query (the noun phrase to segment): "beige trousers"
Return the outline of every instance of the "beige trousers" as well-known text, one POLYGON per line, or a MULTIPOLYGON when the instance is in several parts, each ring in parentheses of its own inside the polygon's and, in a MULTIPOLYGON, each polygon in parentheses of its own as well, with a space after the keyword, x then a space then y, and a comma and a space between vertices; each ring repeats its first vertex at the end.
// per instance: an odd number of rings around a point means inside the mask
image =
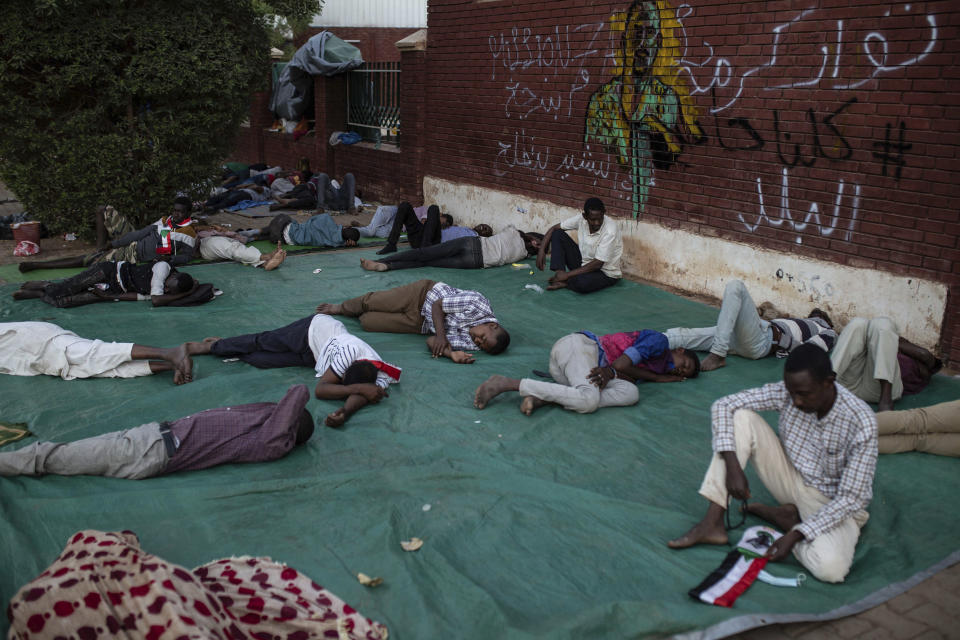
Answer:
POLYGON ((850 321, 840 334, 831 355, 832 364, 837 376, 837 382, 867 402, 879 402, 881 392, 880 380, 892 383, 892 400, 898 400, 903 394, 903 386, 897 356, 899 345, 898 329, 892 320, 884 317, 869 319, 857 317, 850 321))
POLYGON ((256 267, 264 263, 260 250, 255 247, 245 245, 237 240, 224 236, 209 236, 201 239, 199 243, 201 257, 206 260, 213 260, 224 259, 256 267))
POLYGON ((916 451, 947 456, 960 457, 960 399, 920 408, 877 413, 879 433, 879 452, 884 454, 916 451))
POLYGON ((636 384, 618 378, 612 380, 601 390, 588 380, 589 371, 598 363, 598 345, 585 335, 576 333, 564 336, 553 345, 550 356, 549 370, 556 383, 530 379, 521 379, 519 393, 524 396, 532 396, 548 402, 559 404, 568 410, 580 413, 591 413, 602 407, 634 405, 639 399, 639 392, 636 384))
MULTIPOLYGON (((776 433, 756 412, 740 409, 734 415, 734 432, 737 458, 743 468, 751 458, 762 482, 779 504, 795 504, 802 520, 807 520, 831 500, 818 490, 805 484, 802 477, 790 461, 776 433)), ((844 520, 836 527, 812 540, 799 542, 793 547, 793 554, 804 567, 819 580, 826 582, 842 582, 850 569, 860 530, 870 516, 862 509, 852 517, 844 520)), ((726 466, 722 457, 715 453, 700 488, 700 494, 715 504, 727 508, 726 466)))

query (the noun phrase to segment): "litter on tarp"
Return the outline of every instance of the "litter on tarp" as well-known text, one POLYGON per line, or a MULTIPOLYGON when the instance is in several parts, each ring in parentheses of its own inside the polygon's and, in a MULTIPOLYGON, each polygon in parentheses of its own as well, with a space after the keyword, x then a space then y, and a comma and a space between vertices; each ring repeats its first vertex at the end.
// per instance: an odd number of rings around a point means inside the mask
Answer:
POLYGON ((372 588, 381 585, 384 581, 382 577, 373 577, 373 578, 361 572, 357 574, 357 579, 360 584, 364 586, 372 588))
POLYGON ((406 551, 410 552, 415 551, 419 549, 423 546, 423 540, 417 537, 413 537, 409 540, 405 541, 401 541, 401 547, 406 551))

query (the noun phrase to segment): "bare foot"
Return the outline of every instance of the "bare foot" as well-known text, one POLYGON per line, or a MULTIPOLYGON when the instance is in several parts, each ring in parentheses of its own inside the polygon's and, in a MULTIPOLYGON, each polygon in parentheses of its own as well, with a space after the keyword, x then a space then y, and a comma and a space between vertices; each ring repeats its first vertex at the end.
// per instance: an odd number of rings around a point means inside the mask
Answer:
POLYGON ((522 413, 528 416, 532 415, 537 409, 549 403, 533 396, 526 396, 521 400, 520 409, 522 413))
POLYGON ((667 544, 669 548, 678 549, 686 548, 701 544, 724 545, 728 543, 729 539, 722 523, 716 524, 709 522, 706 519, 698 523, 682 536, 669 541, 667 544))
POLYGON ((700 370, 703 372, 711 371, 725 366, 725 358, 712 353, 710 353, 701 363, 700 370))
POLYGON ((747 512, 775 525, 775 526, 785 533, 801 522, 798 510, 796 506, 792 504, 787 504, 779 506, 771 506, 758 503, 748 503, 746 507, 747 512))
POLYGON ((483 409, 489 402, 493 398, 503 392, 519 389, 519 381, 510 379, 500 375, 493 375, 486 381, 479 386, 475 392, 474 405, 477 409, 483 409))
POLYGON ((21 300, 41 298, 43 296, 43 292, 38 290, 30 289, 21 289, 15 291, 11 294, 14 300, 21 300))
POLYGON ((370 271, 384 272, 388 270, 388 265, 384 263, 376 261, 365 259, 361 259, 361 265, 363 269, 370 271))
POLYGON ((213 344, 221 338, 218 337, 208 337, 200 342, 187 342, 183 345, 186 349, 187 355, 206 355, 210 353, 213 344))
POLYGON ((185 343, 175 349, 170 361, 174 368, 174 383, 178 385, 188 383, 192 381, 192 367, 193 363, 185 343))
POLYGON ((332 315, 342 315, 342 305, 338 304, 328 303, 322 303, 316 307, 316 312, 321 314, 332 315))
POLYGON ((287 255, 286 251, 280 248, 278 242, 278 249, 272 253, 268 260, 265 262, 263 267, 265 271, 270 271, 276 269, 284 262, 287 255))

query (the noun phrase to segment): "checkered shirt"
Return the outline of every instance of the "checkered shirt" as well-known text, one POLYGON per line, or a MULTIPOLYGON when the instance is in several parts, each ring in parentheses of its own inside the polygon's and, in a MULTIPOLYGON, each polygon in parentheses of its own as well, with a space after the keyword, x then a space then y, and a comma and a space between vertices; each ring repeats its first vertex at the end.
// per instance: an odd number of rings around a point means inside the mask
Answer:
POLYGON ((805 414, 794 406, 783 381, 720 398, 712 405, 713 447, 714 452, 735 451, 733 416, 738 409, 780 412, 778 427, 780 438, 788 458, 808 486, 814 487, 831 500, 816 513, 795 527, 809 541, 839 525, 842 521, 868 506, 872 497, 872 487, 878 451, 877 421, 874 413, 867 404, 836 383, 837 396, 833 406, 823 419, 818 419, 816 413, 805 414))
POLYGON ((420 333, 427 334, 435 333, 432 311, 433 304, 438 300, 442 300, 442 308, 445 313, 445 322, 446 336, 452 348, 459 350, 474 349, 475 345, 469 334, 470 327, 490 322, 498 322, 493 313, 489 300, 477 291, 461 290, 439 281, 428 291, 421 311, 424 321, 420 333))

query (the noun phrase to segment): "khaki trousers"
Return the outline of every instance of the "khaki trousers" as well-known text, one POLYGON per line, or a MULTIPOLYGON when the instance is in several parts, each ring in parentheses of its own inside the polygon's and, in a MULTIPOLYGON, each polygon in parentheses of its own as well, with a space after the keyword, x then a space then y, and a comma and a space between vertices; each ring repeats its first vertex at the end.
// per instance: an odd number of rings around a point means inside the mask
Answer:
MULTIPOLYGON (((737 458, 743 468, 751 458, 762 483, 780 504, 792 504, 797 507, 801 520, 807 520, 831 500, 818 490, 805 484, 801 476, 789 460, 779 438, 772 429, 757 413, 747 410, 740 410, 734 413, 734 432, 737 458)), ((818 579, 825 582, 842 582, 850 569, 860 530, 870 516, 862 509, 852 517, 844 520, 836 527, 812 540, 799 542, 793 547, 793 554, 805 568, 818 579)), ((714 454, 700 489, 700 494, 715 504, 727 508, 726 463, 719 454, 714 454)))
POLYGON ((897 356, 899 345, 899 337, 897 327, 890 318, 881 317, 872 319, 854 318, 841 332, 831 355, 832 364, 837 376, 837 382, 865 401, 874 403, 879 401, 881 391, 880 380, 892 383, 892 400, 898 400, 903 394, 903 386, 897 356))
POLYGON ((0 453, 0 476, 28 475, 32 476, 49 474, 66 475, 88 475, 135 479, 140 479, 160 474, 167 464, 168 458, 158 422, 152 422, 132 429, 109 433, 77 441, 64 443, 48 442, 38 442, 18 450, 0 453))
POLYGON ((877 416, 879 435, 879 452, 884 454, 916 451, 947 456, 960 457, 960 399, 927 407, 905 410, 879 412, 877 416))
POLYGON ((403 333, 421 333, 423 322, 421 310, 428 292, 437 282, 424 279, 402 286, 386 290, 370 292, 342 303, 342 313, 347 316, 358 317, 364 330, 374 332, 403 333))
POLYGON ((255 246, 248 246, 232 238, 223 236, 211 236, 200 239, 199 244, 201 257, 206 260, 224 259, 256 267, 264 263, 261 252, 255 246))
POLYGON ((551 350, 549 370, 556 383, 523 378, 518 389, 522 396, 532 396, 548 402, 556 403, 568 410, 580 413, 591 413, 602 407, 634 405, 639 399, 639 392, 636 384, 618 378, 612 380, 601 390, 588 380, 589 371, 598 363, 598 345, 584 334, 569 334, 556 342, 551 350))

